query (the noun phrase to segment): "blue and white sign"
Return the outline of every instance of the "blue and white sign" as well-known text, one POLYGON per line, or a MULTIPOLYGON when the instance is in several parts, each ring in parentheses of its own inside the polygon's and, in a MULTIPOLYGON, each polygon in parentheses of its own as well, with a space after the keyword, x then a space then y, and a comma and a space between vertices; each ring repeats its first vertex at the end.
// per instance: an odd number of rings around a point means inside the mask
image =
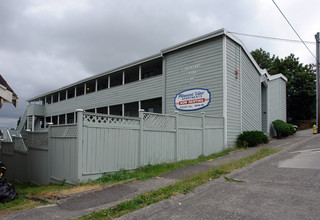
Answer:
POLYGON ((208 106, 211 100, 211 93, 206 89, 199 88, 196 88, 192 89, 186 90, 177 94, 175 98, 174 102, 176 109, 183 111, 193 111, 198 110, 204 108, 208 106))

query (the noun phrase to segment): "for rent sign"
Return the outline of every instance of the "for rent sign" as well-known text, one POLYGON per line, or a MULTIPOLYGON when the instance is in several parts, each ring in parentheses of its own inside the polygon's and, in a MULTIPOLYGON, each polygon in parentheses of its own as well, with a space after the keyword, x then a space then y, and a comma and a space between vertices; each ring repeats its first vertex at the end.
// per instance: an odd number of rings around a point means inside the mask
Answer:
POLYGON ((174 102, 176 109, 184 111, 192 111, 204 108, 209 105, 211 99, 211 95, 209 91, 210 90, 199 88, 195 88, 193 89, 189 89, 177 94, 175 98, 174 102))

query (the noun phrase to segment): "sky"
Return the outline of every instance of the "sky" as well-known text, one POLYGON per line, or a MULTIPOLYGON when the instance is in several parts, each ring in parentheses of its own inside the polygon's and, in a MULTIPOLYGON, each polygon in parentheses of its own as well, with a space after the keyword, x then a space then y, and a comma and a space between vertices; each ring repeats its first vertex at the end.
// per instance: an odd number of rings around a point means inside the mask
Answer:
MULTIPOLYGON (((19 117, 23 115, 26 108, 28 99, 59 88, 91 76, 95 75, 160 52, 160 50, 199 36, 224 28, 232 32, 296 40, 300 40, 276 7, 272 0, 23 0, 0 0, 0 73, 19 97, 19 101, 17 110, 12 104, 5 103, 0 110, 0 129, 15 128, 19 117)), ((315 55, 315 34, 320 31, 320 24, 315 21, 320 21, 320 0, 274 0, 303 40, 313 42, 306 44, 315 55)), ((293 53, 304 64, 315 63, 315 59, 302 43, 295 43, 284 41, 236 35, 244 44, 249 51, 261 48, 273 55, 283 58, 293 53)))

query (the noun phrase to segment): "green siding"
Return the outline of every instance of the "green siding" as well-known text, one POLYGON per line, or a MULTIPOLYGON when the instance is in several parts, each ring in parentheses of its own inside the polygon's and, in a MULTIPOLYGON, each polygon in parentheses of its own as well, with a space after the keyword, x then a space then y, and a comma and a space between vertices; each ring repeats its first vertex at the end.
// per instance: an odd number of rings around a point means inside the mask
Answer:
POLYGON ((279 82, 280 90, 280 94, 279 92, 280 100, 280 116, 281 120, 285 121, 286 123, 287 119, 286 102, 286 81, 285 81, 281 79, 280 80, 280 84, 279 82))
POLYGON ((276 120, 279 119, 285 121, 286 121, 286 82, 282 79, 280 78, 276 78, 278 79, 270 80, 268 83, 268 92, 269 112, 269 128, 270 130, 271 123, 276 120))
POLYGON ((115 105, 133 102, 155 98, 162 97, 162 92, 161 88, 162 84, 162 75, 138 81, 123 85, 102 90, 85 95, 80 96, 52 104, 46 105, 46 116, 50 116, 59 114, 63 114, 73 112, 77 109, 89 109, 115 105))
POLYGON ((242 69, 240 74, 242 78, 242 131, 253 130, 257 130, 261 131, 262 126, 261 113, 261 86, 260 79, 261 75, 258 71, 254 66, 248 56, 243 52, 242 61, 242 69))
POLYGON ((268 133, 268 108, 267 103, 268 105, 267 100, 267 87, 266 87, 262 85, 261 91, 262 103, 262 131, 266 133, 268 133))
POLYGON ((233 146, 238 136, 241 131, 241 110, 240 112, 241 104, 241 100, 240 96, 241 92, 240 89, 241 89, 240 85, 241 81, 240 77, 236 75, 236 70, 240 71, 240 75, 242 74, 241 67, 241 60, 240 50, 241 52, 240 46, 233 41, 227 38, 226 50, 227 56, 226 55, 227 61, 227 119, 227 146, 233 146))
POLYGON ((166 63, 165 67, 166 75, 165 83, 166 99, 165 113, 172 114, 176 109, 174 105, 174 99, 177 94, 185 90, 195 88, 201 88, 208 89, 211 94, 211 103, 206 108, 189 112, 187 113, 200 115, 200 112, 206 112, 206 115, 219 116, 223 116, 223 93, 222 70, 223 65, 222 46, 222 38, 218 36, 218 38, 202 42, 171 53, 165 55, 165 59, 166 63))

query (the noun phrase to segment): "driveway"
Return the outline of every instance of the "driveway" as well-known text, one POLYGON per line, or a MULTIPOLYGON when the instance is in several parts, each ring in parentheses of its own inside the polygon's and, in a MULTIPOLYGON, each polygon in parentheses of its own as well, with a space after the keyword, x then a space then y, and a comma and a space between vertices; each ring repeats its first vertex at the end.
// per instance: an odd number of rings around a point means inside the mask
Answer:
MULTIPOLYGON (((165 200, 124 216, 120 219, 292 219, 320 219, 320 135, 315 135, 305 132, 300 132, 295 138, 296 141, 291 144, 278 153, 251 164, 232 173, 227 176, 244 182, 227 182, 223 177, 213 181, 209 181, 205 184, 196 188, 193 192, 165 200)), ((283 139, 284 145, 287 140, 283 139)))

